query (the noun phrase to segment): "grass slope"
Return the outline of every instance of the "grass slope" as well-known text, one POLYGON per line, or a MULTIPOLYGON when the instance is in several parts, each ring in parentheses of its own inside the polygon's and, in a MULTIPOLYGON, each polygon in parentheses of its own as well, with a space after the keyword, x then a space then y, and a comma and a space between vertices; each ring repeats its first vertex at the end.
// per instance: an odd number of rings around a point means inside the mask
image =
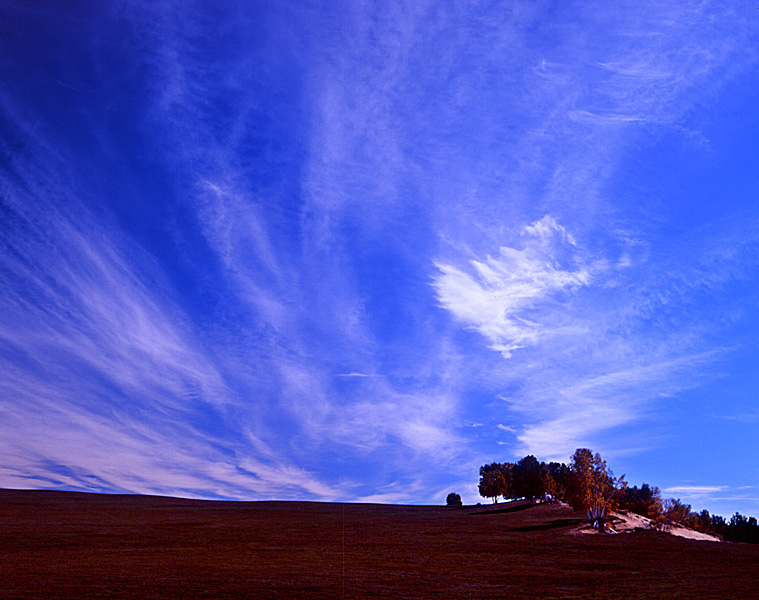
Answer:
POLYGON ((613 536, 572 535, 583 516, 563 506, 517 504, 461 508, 284 502, 210 502, 151 497, 0 490, 0 598, 518 598, 755 598, 759 575, 759 546, 693 541, 651 531, 613 536))

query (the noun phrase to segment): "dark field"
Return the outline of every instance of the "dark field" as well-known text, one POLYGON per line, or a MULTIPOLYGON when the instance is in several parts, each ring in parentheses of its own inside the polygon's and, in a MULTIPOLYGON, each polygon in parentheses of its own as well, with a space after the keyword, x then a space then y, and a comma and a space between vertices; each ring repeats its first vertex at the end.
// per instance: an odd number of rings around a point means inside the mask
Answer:
POLYGON ((582 516, 559 506, 495 506, 455 509, 432 507, 271 502, 251 503, 209 502, 147 497, 0 490, 0 598, 476 598, 696 598, 759 599, 759 546, 693 541, 653 532, 603 536, 569 534, 582 516))

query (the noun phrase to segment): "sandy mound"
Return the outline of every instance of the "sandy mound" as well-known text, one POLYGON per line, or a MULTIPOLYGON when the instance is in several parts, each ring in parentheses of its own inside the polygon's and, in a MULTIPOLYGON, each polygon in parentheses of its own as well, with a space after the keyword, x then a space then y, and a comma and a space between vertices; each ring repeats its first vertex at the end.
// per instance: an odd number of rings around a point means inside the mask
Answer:
MULTIPOLYGON (((610 521, 611 533, 628 533, 637 530, 655 530, 656 528, 650 519, 634 513, 625 511, 610 513, 610 521)), ((717 536, 703 533, 681 526, 665 526, 663 531, 672 535, 685 538, 702 541, 709 541, 718 542, 723 541, 717 536)), ((599 533, 588 524, 582 526, 577 530, 579 533, 590 534, 599 533)))
POLYGON ((690 539, 702 541, 713 541, 718 542, 723 541, 717 536, 704 533, 693 530, 684 527, 674 526, 669 527, 665 527, 665 531, 673 535, 690 539))

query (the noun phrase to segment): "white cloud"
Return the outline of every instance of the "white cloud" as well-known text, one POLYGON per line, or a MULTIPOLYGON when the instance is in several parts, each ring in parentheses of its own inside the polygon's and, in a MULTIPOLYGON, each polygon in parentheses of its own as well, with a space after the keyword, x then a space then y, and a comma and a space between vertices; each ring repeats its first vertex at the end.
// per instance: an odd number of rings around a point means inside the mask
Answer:
MULTIPOLYGON (((699 275, 684 273, 675 280, 670 274, 673 265, 657 265, 653 275, 650 269, 644 288, 618 293, 648 265, 645 255, 621 267, 609 268, 614 261, 598 257, 590 260, 567 230, 550 218, 546 218, 521 230, 527 241, 524 249, 507 248, 498 259, 474 260, 471 273, 439 264, 440 274, 435 283, 442 305, 463 322, 480 333, 509 360, 496 370, 511 393, 497 395, 521 421, 515 454, 532 454, 564 461, 577 446, 598 447, 602 432, 650 419, 661 403, 705 381, 713 371, 705 367, 724 355, 725 350, 700 344, 693 320, 684 328, 672 327, 671 323, 651 331, 651 314, 661 309, 651 306, 656 301, 668 312, 688 299, 701 282, 699 275), (520 341, 525 349, 517 355, 511 352, 520 341)), ((705 272, 712 288, 725 282, 724 268, 719 276, 705 272)), ((607 446, 608 454, 627 452, 621 447, 607 446)))
POLYGON ((379 377, 380 375, 375 374, 371 374, 356 372, 351 372, 349 373, 340 373, 336 374, 337 377, 356 378, 368 378, 379 377))
POLYGON ((728 415, 717 417, 722 419, 744 423, 759 423, 759 412, 746 412, 748 413, 733 415, 728 415))
POLYGON ((687 497, 697 497, 711 495, 722 491, 726 489, 726 486, 706 486, 684 485, 682 486, 674 486, 663 489, 662 491, 668 494, 681 494, 687 497))
POLYGON ((536 343, 551 333, 544 322, 537 321, 530 310, 563 291, 571 291, 590 284, 592 271, 575 251, 576 244, 568 232, 548 215, 542 219, 524 228, 522 232, 525 242, 521 250, 505 246, 501 247, 497 257, 488 257, 483 261, 471 260, 472 273, 441 262, 435 263, 440 273, 434 281, 440 303, 460 321, 477 331, 488 340, 492 349, 500 351, 507 358, 518 348, 536 343))
POLYGON ((454 456, 460 443, 459 434, 455 431, 454 422, 457 405, 455 397, 443 387, 438 392, 432 388, 416 393, 397 389, 385 380, 376 380, 371 389, 371 399, 358 400, 340 410, 337 422, 329 430, 336 441, 349 444, 355 450, 378 451, 399 441, 408 452, 408 460, 422 456, 436 456, 443 464, 454 456))
POLYGON ((548 418, 535 424, 528 424, 517 438, 520 444, 519 454, 532 454, 539 455, 551 460, 565 460, 578 447, 594 446, 590 442, 599 431, 628 423, 635 417, 634 411, 617 403, 588 401, 579 401, 556 410, 561 416, 557 418, 548 418))

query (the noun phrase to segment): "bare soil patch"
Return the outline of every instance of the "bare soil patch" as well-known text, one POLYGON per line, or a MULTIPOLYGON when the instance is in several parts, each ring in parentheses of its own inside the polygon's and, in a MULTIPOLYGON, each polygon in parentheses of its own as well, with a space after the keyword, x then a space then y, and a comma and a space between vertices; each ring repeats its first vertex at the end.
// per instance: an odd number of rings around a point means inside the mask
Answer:
POLYGON ((571 535, 583 516, 559 505, 504 505, 460 508, 283 502, 211 502, 150 497, 0 490, 0 598, 473 598, 626 598, 755 598, 759 580, 759 546, 697 541, 651 531, 605 536, 571 535))

